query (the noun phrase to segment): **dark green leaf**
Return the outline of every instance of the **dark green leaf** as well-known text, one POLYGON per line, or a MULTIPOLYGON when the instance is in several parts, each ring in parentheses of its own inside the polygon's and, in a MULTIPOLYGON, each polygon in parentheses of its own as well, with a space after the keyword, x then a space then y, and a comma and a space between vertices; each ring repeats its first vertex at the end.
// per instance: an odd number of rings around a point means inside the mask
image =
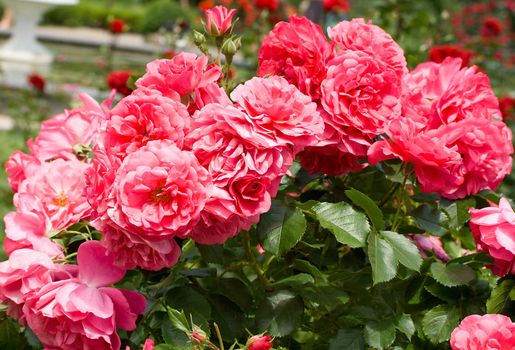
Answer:
POLYGON ((303 288, 301 292, 303 297, 313 303, 317 305, 323 306, 326 310, 330 311, 348 302, 349 298, 348 294, 336 287, 327 285, 317 285, 310 287, 303 288))
POLYGON ((182 310, 189 321, 191 315, 193 318, 194 323, 198 324, 206 328, 211 317, 211 308, 206 298, 194 289, 186 286, 182 286, 171 289, 167 292, 165 298, 168 305, 177 310, 182 310))
POLYGON ((423 332, 432 343, 436 344, 448 341, 452 332, 458 325, 460 319, 460 315, 457 308, 453 306, 445 304, 446 305, 439 305, 427 312, 422 320, 423 332))
POLYGON ((424 287, 430 294, 444 301, 449 302, 454 302, 459 299, 461 295, 458 288, 448 287, 436 282, 431 282, 424 287))
POLYGON ((289 334, 297 328, 302 318, 304 306, 301 298, 289 291, 283 290, 272 294, 265 300, 263 304, 259 306, 256 315, 258 329, 263 332, 268 330, 271 335, 281 337, 289 334))
POLYGON ((23 336, 20 332, 20 327, 14 320, 7 318, 0 321, 0 348, 7 350, 18 350, 22 348, 25 342, 23 336))
POLYGON ((234 302, 243 310, 250 308, 253 302, 253 298, 249 289, 247 285, 240 280, 236 278, 222 278, 217 281, 218 292, 228 298, 234 302))
POLYGON ((335 338, 331 339, 329 347, 329 350, 365 350, 365 344, 363 336, 363 332, 359 329, 352 329, 340 329, 337 334, 335 338))
POLYGON ((404 333, 408 339, 412 339, 411 338, 415 332, 415 326, 413 321, 410 315, 406 314, 401 314, 403 315, 398 316, 396 320, 395 321, 395 327, 400 331, 404 333))
POLYGON ((293 288, 304 285, 309 284, 313 284, 314 280, 312 276, 308 274, 304 273, 299 274, 287 277, 281 280, 272 283, 272 287, 276 289, 292 287, 293 288))
POLYGON ((448 221, 450 227, 459 228, 463 226, 470 218, 469 211, 470 208, 475 206, 476 202, 473 198, 467 198, 467 199, 452 201, 447 201, 442 206, 445 212, 448 217, 447 221, 448 221))
POLYGON ((515 280, 508 279, 500 282, 492 291, 491 295, 486 304, 488 313, 501 313, 505 306, 511 301, 510 295, 515 289, 515 280))
POLYGON ((221 295, 211 295, 209 300, 212 307, 212 314, 214 322, 216 322, 219 327, 224 340, 231 342, 236 338, 240 337, 244 332, 246 325, 244 314, 237 305, 227 298, 221 295))
POLYGON ((396 335, 395 325, 390 321, 377 322, 373 321, 366 324, 365 328, 364 333, 365 340, 367 344, 377 349, 383 349, 388 347, 395 341, 396 335))
POLYGON ((428 205, 425 204, 418 207, 412 212, 412 216, 413 216, 418 227, 434 234, 440 236, 446 233, 447 229, 441 224, 441 215, 440 211, 428 205))
POLYGON ((370 231, 368 220, 364 214, 355 210, 352 206, 346 203, 321 203, 313 207, 321 226, 327 229, 334 234, 338 242, 349 245, 351 247, 355 248, 365 246, 367 235, 370 231))
POLYGON ((323 273, 315 266, 308 261, 299 259, 295 259, 293 267, 297 270, 301 271, 306 272, 312 275, 317 283, 325 282, 327 279, 326 275, 323 273))
POLYGON ((396 259, 403 265, 412 270, 419 271, 421 265, 423 261, 421 257, 418 249, 413 242, 406 237, 395 232, 387 231, 381 231, 384 238, 390 245, 394 250, 396 259))
POLYGON ((452 287, 461 285, 465 285, 472 281, 476 276, 475 271, 471 268, 469 266, 457 263, 448 264, 446 265, 440 262, 434 262, 430 268, 432 275, 435 280, 443 285, 448 287, 452 287))
POLYGON ((289 208, 285 206, 280 202, 274 200, 271 210, 262 216, 258 226, 258 230, 265 239, 263 246, 265 249, 273 254, 280 256, 295 246, 300 241, 306 230, 307 222, 302 212, 297 208, 289 208))
POLYGON ((395 277, 397 270, 398 261, 395 256, 395 252, 391 245, 386 241, 382 239, 375 234, 370 234, 368 240, 368 254, 372 269, 372 275, 374 283, 375 284, 388 281, 395 277))
POLYGON ((346 196, 351 199, 353 203, 363 209, 366 213, 370 220, 372 224, 377 230, 381 230, 384 226, 384 220, 383 213, 377 205, 371 198, 359 191, 355 189, 351 189, 345 191, 346 196))

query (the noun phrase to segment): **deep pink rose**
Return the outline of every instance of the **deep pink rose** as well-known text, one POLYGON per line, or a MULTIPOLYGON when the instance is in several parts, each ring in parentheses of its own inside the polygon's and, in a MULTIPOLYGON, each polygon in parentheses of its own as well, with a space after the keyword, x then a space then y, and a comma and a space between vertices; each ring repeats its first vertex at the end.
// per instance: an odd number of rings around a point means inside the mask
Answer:
POLYGON ((156 271, 161 269, 170 267, 176 263, 180 257, 181 251, 179 246, 176 242, 173 237, 153 238, 147 238, 136 234, 132 234, 122 229, 103 225, 99 222, 92 222, 93 226, 98 230, 103 233, 102 242, 109 254, 113 256, 116 265, 126 269, 133 269, 138 266, 146 270, 152 270, 156 271))
POLYGON ((450 259, 449 255, 445 251, 443 247, 441 239, 438 237, 429 235, 421 234, 414 234, 409 236, 409 237, 417 246, 422 257, 427 258, 426 252, 429 252, 433 254, 439 259, 444 262, 448 262, 450 259))
POLYGON ((268 350, 272 348, 273 347, 272 340, 271 336, 266 335, 256 335, 249 338, 249 339, 247 343, 248 347, 248 350, 268 350))
POLYGON ((263 41, 258 56, 259 67, 258 75, 262 77, 270 74, 282 76, 290 83, 296 86, 302 92, 311 96, 315 99, 320 98, 320 85, 326 74, 326 62, 333 56, 333 48, 328 42, 320 26, 303 17, 291 16, 288 22, 278 22, 268 36, 263 41))
POLYGON ((77 154, 81 146, 91 147, 95 141, 100 129, 102 122, 106 119, 107 113, 97 102, 86 94, 82 94, 80 97, 84 105, 65 112, 43 122, 41 126, 41 130, 33 142, 29 142, 29 147, 32 154, 42 162, 58 158, 68 160, 77 158, 77 154))
POLYGON ((191 232, 190 237, 197 243, 210 245, 215 244, 223 244, 226 240, 235 236, 242 230, 249 230, 251 226, 259 221, 259 215, 247 218, 243 218, 235 214, 226 219, 222 218, 221 216, 204 211, 201 215, 201 219, 191 232))
POLYGON ((384 132, 385 122, 398 118, 401 112, 400 100, 402 92, 402 67, 393 67, 384 60, 364 51, 342 50, 328 63, 327 76, 321 86, 322 95, 321 104, 329 114, 329 123, 337 130, 349 127, 359 131, 371 140, 376 136, 384 132))
POLYGON ((53 231, 57 232, 88 217, 91 209, 84 194, 86 184, 84 176, 85 172, 89 165, 73 159, 67 161, 60 159, 49 162, 43 163, 36 173, 25 180, 20 184, 18 192, 14 198, 14 203, 18 210, 24 206, 23 201, 30 200, 25 194, 31 195, 34 199, 40 203, 45 215, 49 218, 53 231))
POLYGON ((401 77, 407 72, 407 65, 402 48, 393 40, 391 36, 378 26, 375 25, 370 22, 366 23, 363 18, 356 18, 349 21, 342 21, 333 27, 328 29, 328 34, 333 43, 336 45, 337 50, 345 51, 349 50, 369 53, 389 67, 401 77))
POLYGON ((216 82, 221 76, 221 68, 215 65, 208 68, 208 57, 204 56, 199 56, 189 53, 181 53, 170 59, 161 59, 155 60, 147 64, 147 72, 135 83, 139 88, 143 87, 160 91, 164 96, 173 97, 178 93, 181 97, 191 94, 198 88, 205 87, 207 84, 216 82))
POLYGON ((432 129, 442 125, 466 119, 502 119, 498 101, 493 92, 487 75, 477 71, 476 67, 462 68, 462 59, 449 57, 441 63, 430 62, 422 63, 405 77, 405 93, 403 97, 403 112, 408 118, 416 120, 432 129))
POLYGON ((79 248, 77 257, 78 265, 78 276, 63 279, 59 279, 47 284, 27 297, 23 309, 28 325, 46 348, 73 349, 120 349, 120 340, 115 330, 119 328, 129 331, 136 329, 135 321, 138 315, 143 313, 146 306, 146 302, 142 295, 136 292, 107 287, 117 282, 124 276, 126 271, 115 266, 113 258, 107 255, 105 249, 98 241, 89 241, 82 244, 79 248))
POLYGON ((197 89, 195 91, 194 103, 190 105, 189 111, 193 114, 196 111, 201 109, 208 104, 213 103, 217 103, 225 106, 228 105, 232 105, 231 101, 224 90, 218 84, 214 83, 209 83, 205 87, 197 89))
POLYGON ((309 96, 303 94, 294 86, 290 84, 282 77, 274 76, 267 78, 254 78, 239 86, 231 94, 231 99, 246 113, 245 118, 231 119, 231 122, 263 139, 263 146, 268 147, 291 145, 297 150, 317 142, 316 136, 324 132, 324 124, 315 104, 309 96))
POLYGON ((495 274, 502 277, 507 274, 515 274, 515 214, 507 199, 501 198, 498 207, 493 206, 481 209, 470 208, 470 212, 471 216, 470 227, 479 251, 486 251, 494 259, 494 263, 491 268, 495 274))
POLYGON ((471 315, 462 320, 459 326, 452 332, 451 337, 450 344, 453 350, 507 350, 515 348, 515 325, 508 316, 497 314, 487 314, 482 316, 478 315, 471 315))
POLYGON ((180 148, 182 148, 184 135, 189 127, 189 115, 184 105, 173 99, 154 93, 153 95, 145 94, 131 95, 123 99, 111 110, 109 118, 106 125, 106 130, 103 136, 103 143, 108 152, 122 158, 128 153, 133 152, 137 150, 148 142, 154 140, 168 140, 172 141, 180 148))
MULTIPOLYGON (((152 237, 176 236, 185 237, 198 220, 201 212, 211 192, 211 179, 206 169, 200 165, 194 155, 190 152, 180 150, 172 141, 164 140, 158 140, 149 142, 138 150, 129 154, 117 168, 110 168, 110 164, 96 166, 94 161, 93 167, 101 172, 89 176, 98 177, 113 183, 102 183, 102 179, 90 180, 95 184, 88 196, 95 211, 99 213, 99 219, 107 225, 124 229, 129 233, 152 237)), ((109 162, 109 156, 99 158, 99 162, 105 161, 109 162)))
POLYGON ((230 10, 223 6, 219 5, 205 11, 205 15, 206 19, 205 28, 206 32, 214 36, 223 36, 231 32, 232 24, 232 18, 236 13, 235 9, 230 10))
POLYGON ((360 172, 365 166, 365 164, 361 163, 359 158, 351 153, 343 152, 341 149, 334 145, 325 145, 327 146, 315 147, 307 147, 304 151, 300 152, 297 156, 303 167, 310 173, 320 173, 329 176, 337 176, 351 172, 360 172))

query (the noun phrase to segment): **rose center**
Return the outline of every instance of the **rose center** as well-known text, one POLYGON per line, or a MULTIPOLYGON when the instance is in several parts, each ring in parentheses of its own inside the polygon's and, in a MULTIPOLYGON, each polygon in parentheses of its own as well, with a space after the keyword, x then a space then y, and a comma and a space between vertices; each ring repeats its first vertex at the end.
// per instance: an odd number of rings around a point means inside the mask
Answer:
POLYGON ((165 191, 163 186, 158 186, 158 187, 151 191, 150 196, 153 203, 157 204, 170 202, 172 198, 171 194, 167 191, 166 190, 165 191))
POLYGON ((65 207, 68 203, 68 199, 65 193, 60 193, 57 197, 53 199, 53 203, 57 206, 61 207, 65 207))

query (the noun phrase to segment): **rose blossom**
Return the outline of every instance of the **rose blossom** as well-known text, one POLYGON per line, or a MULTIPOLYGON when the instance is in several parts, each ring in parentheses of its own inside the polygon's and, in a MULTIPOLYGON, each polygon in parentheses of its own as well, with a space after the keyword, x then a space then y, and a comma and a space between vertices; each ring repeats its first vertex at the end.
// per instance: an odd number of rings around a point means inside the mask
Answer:
POLYGON ((267 350, 272 349, 273 345, 271 341, 272 340, 271 336, 266 335, 255 335, 250 338, 247 342, 248 348, 248 350, 267 350))
POLYGON ((429 59, 434 62, 439 63, 443 62, 447 57, 457 57, 462 59, 462 68, 468 66, 473 55, 473 52, 469 50, 463 49, 459 47, 451 45, 438 45, 432 47, 429 51, 429 59))
POLYGON ((32 88, 41 93, 44 93, 45 91, 46 84, 46 80, 43 76, 39 74, 34 72, 27 76, 27 81, 30 85, 32 88))
POLYGON ((328 43, 320 26, 303 17, 291 16, 288 22, 278 22, 268 36, 264 38, 258 56, 259 67, 257 76, 276 75, 283 76, 288 82, 294 85, 302 92, 311 96, 315 99, 320 98, 320 85, 326 74, 326 63, 333 55, 332 46, 328 43))
POLYGON ((45 254, 31 249, 20 249, 15 251, 10 255, 8 260, 0 263, 0 302, 7 302, 11 315, 17 319, 21 317, 20 309, 24 302, 26 296, 52 281, 50 271, 54 269, 54 265, 50 258, 45 254))
POLYGON ((347 0, 323 0, 323 3, 324 11, 328 12, 333 11, 347 12, 350 8, 350 6, 347 0))
POLYGON ((146 306, 146 302, 142 295, 136 292, 107 287, 119 281, 125 275, 125 270, 115 267, 113 258, 107 255, 105 250, 98 241, 89 241, 80 245, 77 256, 78 268, 78 276, 57 280, 47 284, 27 297, 23 309, 27 322, 34 333, 46 348, 75 349, 119 349, 121 343, 115 328, 119 328, 129 331, 134 330, 136 326, 135 322, 138 315, 143 313, 146 306))
POLYGON ((506 350, 515 348, 515 325, 508 316, 497 314, 487 314, 482 316, 478 315, 471 315, 464 318, 456 329, 452 332, 451 337, 450 344, 453 350, 506 350))
POLYGON ((435 236, 420 234, 414 234, 409 236, 409 237, 415 244, 417 246, 422 257, 427 258, 426 252, 430 252, 434 254, 437 258, 446 263, 450 260, 449 256, 445 251, 442 245, 442 242, 440 238, 435 236))
POLYGON ((128 153, 135 151, 150 141, 164 139, 173 141, 180 149, 182 147, 184 135, 189 127, 189 115, 185 106, 173 99, 162 96, 156 93, 140 94, 128 96, 123 99, 111 110, 109 118, 106 125, 106 130, 102 140, 109 153, 122 158, 128 153))
POLYGON ((258 9, 267 9, 270 11, 274 11, 278 8, 279 4, 279 1, 277 0, 255 0, 255 4, 258 9))
POLYGON ((5 169, 8 176, 8 182, 14 192, 18 191, 19 184, 38 169, 41 163, 36 157, 30 154, 27 154, 21 151, 16 151, 11 154, 9 158, 5 164, 5 169))
POLYGON ((165 59, 161 59, 155 60, 147 64, 147 72, 135 83, 139 88, 143 87, 156 90, 160 92, 165 96, 174 98, 177 93, 182 97, 193 93, 196 89, 205 87, 207 84, 216 82, 221 76, 221 69, 218 65, 208 67, 208 57, 204 56, 199 56, 189 53, 180 53, 169 60, 165 59))
POLYGON ((114 72, 109 73, 106 79, 107 86, 111 89, 115 89, 119 93, 125 96, 127 96, 131 94, 133 90, 128 86, 128 82, 132 74, 130 71, 124 70, 112 71, 114 72))
MULTIPOLYGON (((99 105, 96 101, 86 94, 81 94, 80 97, 84 105, 55 116, 50 119, 43 122, 41 126, 41 130, 33 142, 28 142, 29 148, 34 156, 42 162, 60 158, 67 160, 72 159, 77 159, 78 147, 85 146, 89 147, 96 139, 101 125, 106 118, 106 113, 103 106, 99 105)), ((109 100, 104 104, 109 104, 109 100)))
MULTIPOLYGON (((114 182, 93 187, 88 195, 95 211, 99 211, 100 219, 106 224, 124 229, 132 234, 138 234, 151 237, 178 236, 183 237, 187 235, 198 219, 211 191, 211 180, 207 170, 202 167, 191 152, 181 151, 171 140, 158 140, 149 142, 138 150, 128 155, 116 170, 108 165, 93 166, 102 172, 95 174, 89 174, 114 182)), ((109 156, 99 159, 99 161, 109 161, 109 156)), ((90 180, 98 185, 103 180, 90 180)))
POLYGON ((233 119, 231 121, 240 127, 255 135, 259 135, 267 147, 288 145, 292 145, 298 150, 316 142, 316 136, 324 131, 324 124, 315 104, 309 96, 303 94, 294 86, 290 84, 282 77, 273 76, 268 78, 254 78, 235 88, 231 94, 231 98, 246 114, 245 118, 237 120, 233 119))
POLYGON ((235 9, 228 10, 225 6, 215 6, 214 8, 206 10, 205 13, 206 20, 205 27, 206 32, 214 36, 223 36, 228 33, 230 33, 232 26, 232 18, 236 13, 235 9))
POLYGON ((232 215, 225 219, 221 216, 204 210, 201 214, 201 218, 197 225, 193 229, 190 234, 190 238, 198 243, 211 245, 216 244, 223 244, 226 240, 235 236, 242 230, 249 230, 251 226, 259 221, 259 215, 247 218, 243 218, 235 214, 232 215))
POLYGON ((49 218, 53 230, 57 232, 89 216, 90 208, 83 193, 86 185, 84 174, 89 165, 77 160, 71 160, 65 161, 61 159, 56 160, 42 164, 38 171, 20 184, 18 192, 14 197, 14 203, 18 210, 25 205, 21 203, 29 198, 23 194, 33 195, 33 199, 41 203, 41 207, 45 214, 49 218))
POLYGON ((507 274, 515 274, 515 214, 507 199, 501 198, 498 207, 493 206, 481 209, 470 208, 470 212, 471 216, 470 227, 479 251, 487 251, 490 256, 494 259, 494 263, 492 267, 493 272, 501 277, 507 274))
POLYGON ((92 225, 103 234, 102 243, 106 248, 109 255, 112 255, 115 260, 115 265, 127 269, 134 269, 137 265, 143 269, 156 271, 161 269, 170 267, 178 261, 181 253, 180 247, 172 237, 156 238, 147 238, 140 235, 130 233, 122 229, 114 228, 97 221, 93 221, 92 225))

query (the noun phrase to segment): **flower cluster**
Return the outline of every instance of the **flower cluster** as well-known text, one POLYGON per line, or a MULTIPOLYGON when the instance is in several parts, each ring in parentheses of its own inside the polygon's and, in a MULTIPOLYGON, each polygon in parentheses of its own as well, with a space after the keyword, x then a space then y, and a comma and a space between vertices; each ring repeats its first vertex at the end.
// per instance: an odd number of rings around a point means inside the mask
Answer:
POLYGON ((453 350, 489 349, 511 349, 515 348, 515 325, 508 316, 496 314, 487 314, 482 316, 476 315, 471 315, 465 318, 460 324, 452 333, 450 343, 453 350))

